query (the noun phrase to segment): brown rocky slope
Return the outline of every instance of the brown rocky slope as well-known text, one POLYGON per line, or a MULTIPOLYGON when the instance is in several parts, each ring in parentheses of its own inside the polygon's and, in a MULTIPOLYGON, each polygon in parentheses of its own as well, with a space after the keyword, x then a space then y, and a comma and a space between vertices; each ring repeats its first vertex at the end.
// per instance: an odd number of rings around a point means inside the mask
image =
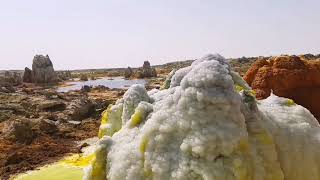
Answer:
POLYGON ((258 99, 262 99, 267 98, 272 91, 275 95, 292 99, 297 103, 305 107, 310 110, 317 119, 320 119, 320 108, 319 104, 320 98, 320 60, 304 60, 303 58, 296 56, 288 56, 284 55, 282 56, 272 57, 268 59, 260 59, 255 62, 247 72, 244 78, 251 87, 256 91, 256 95, 258 99))

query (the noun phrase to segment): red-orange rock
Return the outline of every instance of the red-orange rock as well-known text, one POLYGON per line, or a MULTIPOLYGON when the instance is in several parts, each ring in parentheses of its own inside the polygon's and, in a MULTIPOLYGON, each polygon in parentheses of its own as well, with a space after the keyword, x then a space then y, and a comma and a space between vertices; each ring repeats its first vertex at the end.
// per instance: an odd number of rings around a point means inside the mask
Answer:
POLYGON ((292 99, 297 103, 305 107, 311 111, 316 118, 320 120, 320 104, 319 106, 320 98, 320 60, 304 60, 297 56, 279 56, 277 57, 272 57, 267 60, 257 60, 247 72, 244 78, 251 87, 256 91, 256 95, 257 99, 263 99, 268 97, 272 90, 275 95, 292 99))

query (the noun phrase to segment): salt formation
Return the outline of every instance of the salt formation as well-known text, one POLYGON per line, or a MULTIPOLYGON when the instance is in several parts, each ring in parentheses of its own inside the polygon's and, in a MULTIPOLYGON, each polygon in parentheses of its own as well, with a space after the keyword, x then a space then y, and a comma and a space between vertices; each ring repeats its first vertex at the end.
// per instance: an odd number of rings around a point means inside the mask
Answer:
POLYGON ((215 180, 219 179, 252 180, 280 180, 284 179, 297 180, 305 179, 307 180, 320 179, 320 159, 319 124, 309 111, 290 100, 273 95, 265 100, 259 102, 255 100, 254 93, 238 74, 232 71, 224 58, 219 55, 209 55, 194 62, 191 66, 176 71, 171 80, 170 88, 162 90, 152 90, 148 92, 140 85, 134 85, 125 93, 124 97, 111 106, 104 112, 99 133, 100 140, 95 151, 95 158, 86 170, 84 179, 104 180, 135 179, 198 179, 215 180))

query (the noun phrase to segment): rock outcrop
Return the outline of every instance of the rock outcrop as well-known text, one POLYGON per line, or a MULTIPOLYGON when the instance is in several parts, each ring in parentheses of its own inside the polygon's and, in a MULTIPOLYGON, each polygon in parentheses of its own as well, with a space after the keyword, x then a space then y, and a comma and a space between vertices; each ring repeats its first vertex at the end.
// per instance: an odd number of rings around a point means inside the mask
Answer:
POLYGON ((88 75, 84 73, 80 75, 80 80, 83 81, 88 81, 88 75))
POLYGON ((152 68, 149 61, 144 61, 144 63, 142 67, 142 76, 145 77, 156 77, 157 75, 155 68, 152 68))
POLYGON ((4 76, 0 76, 0 85, 7 85, 16 86, 20 84, 21 84, 22 80, 21 75, 20 73, 16 72, 5 71, 4 76))
POLYGON ((48 55, 44 56, 40 55, 36 55, 33 60, 32 69, 34 81, 36 83, 53 83, 57 81, 57 77, 53 67, 53 65, 48 55))
POLYGON ((124 75, 125 78, 130 78, 133 74, 134 73, 131 67, 129 67, 125 70, 124 75))
POLYGON ((7 93, 11 93, 15 92, 15 88, 11 85, 7 84, 3 85, 0 85, 0 92, 7 93))
POLYGON ((32 70, 27 67, 25 67, 25 70, 23 76, 23 82, 30 83, 34 82, 33 81, 33 75, 32 70))
POLYGON ((23 119, 18 119, 7 122, 7 123, 3 131, 4 133, 5 138, 21 143, 30 144, 34 138, 35 136, 35 134, 33 130, 32 129, 32 124, 29 119, 21 118, 23 119))
POLYGON ((54 70, 53 65, 48 55, 45 56, 41 55, 36 55, 33 60, 32 68, 32 72, 29 68, 25 68, 25 70, 23 78, 24 82, 33 83, 56 83, 58 80, 56 73, 54 70))
POLYGON ((155 69, 156 68, 151 67, 150 62, 145 60, 143 66, 134 71, 129 67, 125 70, 124 74, 125 78, 144 78, 157 77, 157 73, 155 69))
POLYGON ((64 81, 68 80, 72 78, 72 75, 70 71, 59 71, 61 72, 57 72, 57 74, 59 81, 64 81))
POLYGON ((3 76, 0 76, 0 92, 7 93, 11 93, 15 92, 15 87, 13 86, 17 86, 21 84, 22 82, 21 74, 17 72, 12 72, 6 71, 3 76))
POLYGON ((297 56, 279 56, 277 57, 271 57, 269 60, 261 59, 255 62, 252 66, 247 72, 244 78, 247 82, 256 92, 256 96, 258 99, 262 99, 266 98, 273 92, 275 95, 292 99, 296 103, 305 107, 310 110, 315 117, 320 121, 320 108, 319 104, 320 98, 320 60, 304 60, 297 56))
POLYGON ((142 85, 135 85, 129 88, 122 98, 104 112, 102 118, 99 133, 100 140, 97 145, 92 164, 86 170, 85 179, 203 179, 258 180, 284 180, 319 179, 320 157, 320 125, 308 110, 303 107, 293 103, 291 99, 281 98, 274 95, 257 103, 253 92, 246 82, 236 73, 232 71, 227 61, 221 55, 209 55, 194 62, 191 66, 176 71, 172 77, 168 89, 147 91, 142 85))

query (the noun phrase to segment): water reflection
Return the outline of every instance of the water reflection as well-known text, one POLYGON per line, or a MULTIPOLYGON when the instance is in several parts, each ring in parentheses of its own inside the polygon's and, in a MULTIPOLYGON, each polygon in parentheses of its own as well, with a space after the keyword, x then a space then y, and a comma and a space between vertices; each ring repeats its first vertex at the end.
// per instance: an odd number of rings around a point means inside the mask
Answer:
POLYGON ((113 78, 107 77, 106 77, 99 79, 95 80, 81 81, 68 82, 65 84, 69 85, 64 87, 60 87, 56 90, 59 92, 66 92, 74 90, 79 90, 85 85, 91 86, 93 87, 97 86, 102 85, 109 88, 114 88, 125 89, 135 84, 141 84, 145 85, 147 81, 143 79, 139 79, 129 80, 125 79, 122 77, 111 77, 113 78))

